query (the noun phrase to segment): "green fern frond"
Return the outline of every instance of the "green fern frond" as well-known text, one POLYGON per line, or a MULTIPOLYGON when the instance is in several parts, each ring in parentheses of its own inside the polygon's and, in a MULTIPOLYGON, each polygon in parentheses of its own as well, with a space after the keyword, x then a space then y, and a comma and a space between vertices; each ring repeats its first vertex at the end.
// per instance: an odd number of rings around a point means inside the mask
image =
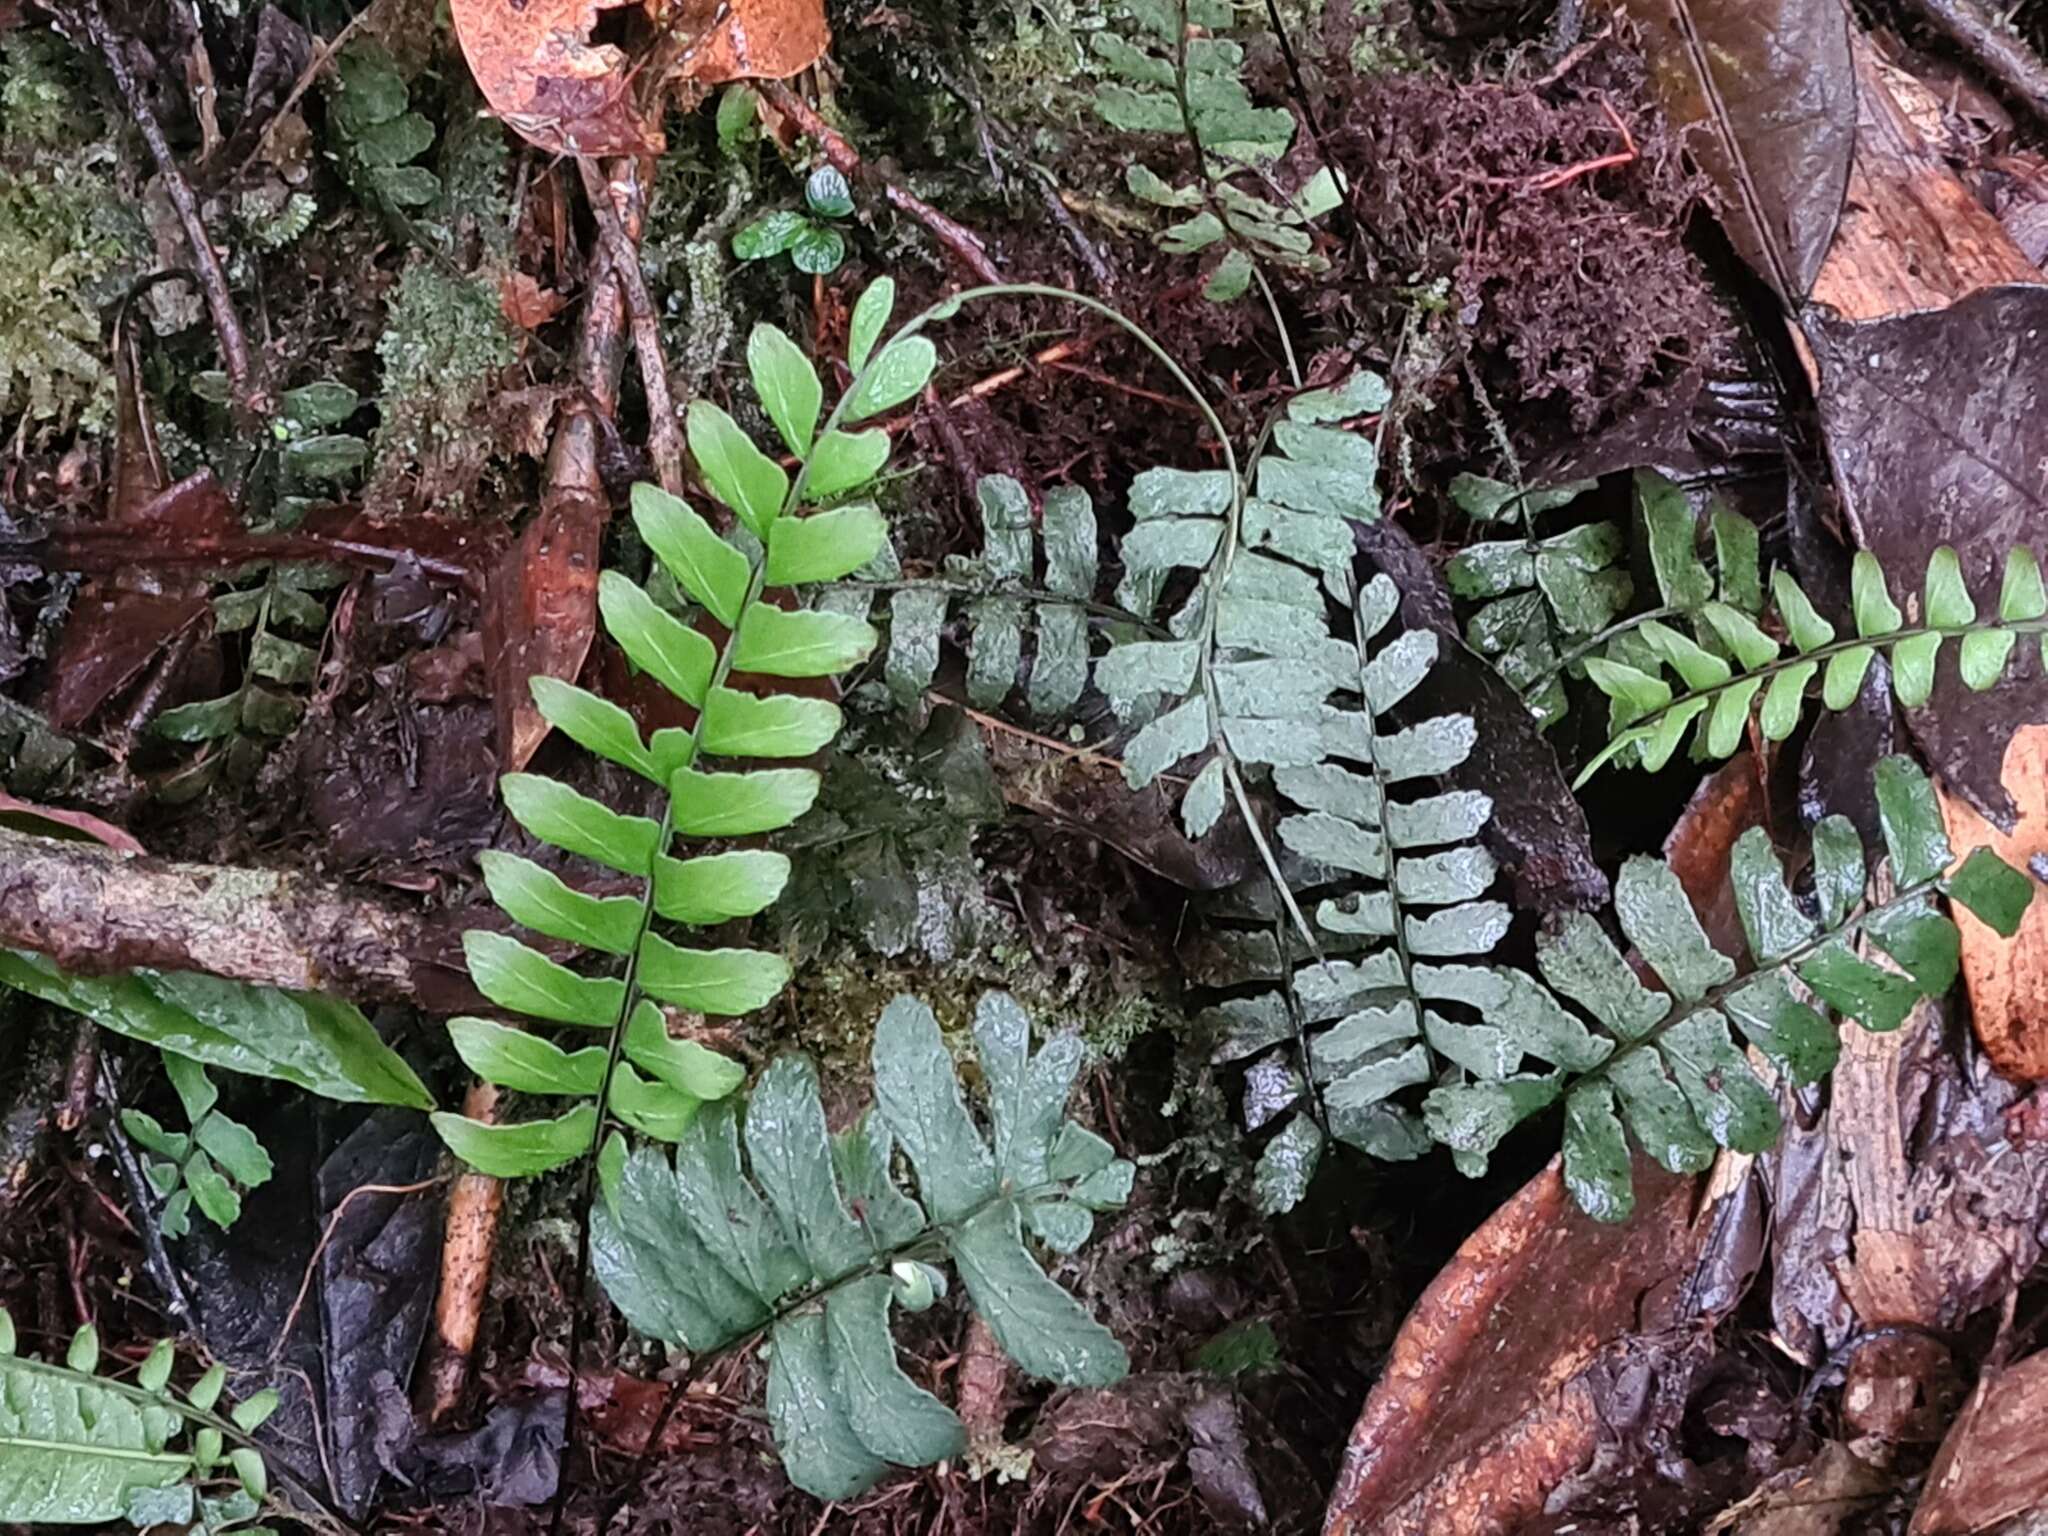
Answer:
POLYGON ((1618 563, 1626 547, 1622 529, 1610 522, 1585 524, 1543 539, 1536 536, 1537 519, 1572 502, 1596 484, 1585 480, 1526 492, 1489 477, 1460 474, 1449 488, 1453 501, 1474 520, 1522 526, 1522 538, 1469 543, 1446 567, 1446 582, 1455 597, 1482 604, 1467 621, 1466 640, 1520 692, 1544 729, 1556 724, 1568 711, 1563 679, 1570 649, 1613 623, 1626 610, 1634 592, 1630 576, 1618 563))
POLYGON ((924 1466, 961 1453, 967 1441, 959 1417, 901 1370, 889 1330, 890 1307, 919 1311, 945 1290, 944 1261, 958 1273, 972 1307, 1026 1373, 1064 1385, 1107 1385, 1128 1368, 1124 1347, 1045 1274, 1024 1243, 1025 1230, 1060 1254, 1075 1252, 1092 1234, 1093 1214, 1125 1203, 1134 1171, 1102 1140, 1064 1115, 1083 1051, 1077 1036, 1057 1036, 1033 1054, 1030 1019, 1007 994, 988 994, 975 1011, 974 1040, 988 1094, 992 1135, 983 1136, 962 1097, 952 1057, 928 1007, 900 996, 883 1012, 872 1047, 876 1108, 839 1136, 829 1134, 814 1066, 802 1057, 782 1057, 766 1070, 741 1115, 731 1104, 709 1105, 678 1143, 673 1160, 609 1143, 604 1161, 604 1199, 593 1213, 593 1258, 601 1283, 636 1329, 701 1356, 763 1331, 769 1340, 768 1421, 793 1482, 823 1499, 845 1498, 871 1485, 891 1465, 924 1466), (897 1185, 892 1162, 899 1147, 915 1172, 921 1203, 897 1185))
POLYGON ((750 374, 763 408, 799 467, 794 480, 721 409, 701 399, 690 406, 685 433, 708 490, 736 519, 723 536, 686 502, 649 485, 635 486, 631 511, 643 540, 689 599, 726 632, 721 643, 661 607, 647 591, 613 571, 599 579, 602 623, 635 665, 697 712, 695 725, 642 735, 627 711, 572 684, 535 677, 532 696, 548 723, 587 750, 638 773, 664 791, 659 819, 623 814, 548 778, 521 772, 500 781, 508 810, 533 837, 637 881, 634 895, 592 897, 530 860, 498 851, 483 856, 491 897, 518 925, 605 958, 595 975, 571 969, 507 934, 473 930, 464 936, 471 977, 487 999, 515 1015, 599 1033, 601 1044, 574 1050, 485 1018, 453 1021, 455 1048, 481 1078, 522 1092, 583 1100, 553 1119, 494 1126, 443 1113, 433 1122, 454 1151, 479 1170, 507 1178, 541 1172, 577 1158, 593 1145, 603 1113, 659 1141, 677 1141, 704 1104, 731 1092, 744 1077, 737 1063, 669 1035, 660 1004, 721 1018, 754 1011, 780 995, 790 971, 781 955, 745 948, 688 946, 662 932, 706 928, 757 914, 779 897, 790 871, 786 855, 751 848, 672 855, 675 837, 722 841, 786 829, 812 806, 820 781, 813 768, 720 766, 721 761, 804 759, 832 741, 841 726, 839 707, 820 698, 739 690, 733 674, 792 679, 833 678, 866 658, 877 634, 857 616, 775 605, 766 593, 831 583, 868 564, 884 546, 887 529, 873 504, 853 501, 805 516, 800 507, 854 495, 878 474, 890 450, 885 431, 842 429, 894 407, 922 390, 936 359, 930 342, 915 336, 875 349, 893 304, 893 284, 884 278, 861 295, 852 318, 849 362, 855 381, 820 428, 824 388, 808 358, 776 327, 757 326, 747 349, 750 374))
POLYGON ((984 544, 979 558, 949 557, 940 577, 926 581, 891 581, 885 677, 898 700, 914 703, 930 688, 938 666, 941 633, 956 611, 967 623, 967 691, 970 702, 984 710, 999 707, 1016 685, 1029 634, 1031 644, 1026 706, 1039 719, 1057 719, 1069 713, 1082 697, 1091 664, 1090 616, 1098 572, 1097 521, 1092 499, 1078 486, 1055 487, 1045 494, 1041 519, 1035 522, 1026 489, 1009 475, 990 475, 977 482, 977 498, 983 518, 984 544), (1033 586, 1036 565, 1044 574, 1033 586))
POLYGON ((1889 899, 1859 910, 1865 887, 1864 851, 1850 822, 1831 816, 1813 830, 1814 899, 1797 899, 1765 831, 1753 827, 1734 847, 1732 881, 1754 969, 1746 972, 1710 942, 1672 869, 1647 856, 1629 860, 1615 883, 1615 908, 1621 932, 1662 984, 1662 990, 1646 985, 1602 925, 1588 914, 1570 914, 1540 936, 1537 957, 1546 987, 1519 973, 1496 972, 1503 994, 1487 1018, 1513 1045, 1553 1070, 1483 1074, 1432 1091, 1423 1109, 1429 1134, 1478 1165, 1517 1122, 1560 1100, 1564 1106, 1564 1177, 1576 1200, 1597 1219, 1622 1220, 1633 1208, 1627 1140, 1674 1173, 1699 1172, 1720 1148, 1757 1153, 1775 1144, 1780 1126, 1776 1102, 1735 1041, 1736 1033, 1794 1085, 1813 1082, 1831 1070, 1839 1049, 1836 1030, 1808 998, 1879 1032, 1899 1028, 1919 1001, 1946 993, 1957 977, 1960 937, 1936 897, 1961 904, 2002 935, 2015 932, 2034 891, 2028 878, 1981 847, 1956 865, 1930 781, 1910 759, 1892 756, 1876 768, 1877 800, 1894 890, 1889 899), (1859 952, 1857 940, 1890 958, 1887 966, 1859 952))
POLYGON ((1293 141, 1296 121, 1286 108, 1256 106, 1244 81, 1246 62, 1244 46, 1222 34, 1234 23, 1229 4, 1194 0, 1184 6, 1153 0, 1132 0, 1121 13, 1135 24, 1130 34, 1108 29, 1093 34, 1090 47, 1107 78, 1095 86, 1095 111, 1112 127, 1135 134, 1172 136, 1193 146, 1200 176, 1198 184, 1174 185, 1140 162, 1127 167, 1127 187, 1141 201, 1184 217, 1158 234, 1158 245, 1172 254, 1195 254, 1221 245, 1223 259, 1210 273, 1203 295, 1216 303, 1229 302, 1248 292, 1258 262, 1310 273, 1326 270, 1327 262, 1316 252, 1311 223, 1341 205, 1343 187, 1327 165, 1290 189, 1273 172, 1293 141))
POLYGON ((1826 710, 1842 711, 1857 699, 1877 655, 1884 654, 1899 704, 1919 708, 1932 696, 1941 650, 1954 640, 1960 679, 1971 690, 1989 690, 2008 672, 2022 636, 2038 636, 2048 665, 2048 596, 2034 551, 2019 545, 2008 552, 1995 611, 1984 617, 1967 588, 1956 551, 1943 545, 1931 555, 1913 624, 1893 597, 1877 557, 1859 550, 1851 564, 1853 636, 1841 638, 1785 569, 1772 571, 1767 592, 1757 572, 1754 529, 1732 514, 1716 514, 1715 536, 1722 549, 1721 596, 1697 552, 1692 512, 1674 486, 1647 499, 1651 555, 1665 604, 1660 617, 1646 616, 1610 643, 1606 655, 1586 659, 1586 673, 1612 702, 1611 740, 1577 778, 1581 786, 1609 761, 1630 757, 1652 771, 1668 763, 1692 729, 1695 752, 1710 759, 1729 756, 1744 738, 1753 710, 1765 740, 1783 741, 1797 728, 1815 687, 1826 710), (1685 619, 1691 635, 1663 619, 1685 619))
POLYGON ((97 1376, 100 1343, 92 1325, 81 1327, 71 1341, 63 1365, 18 1356, 12 1318, 0 1307, 0 1522, 27 1526, 104 1524, 123 1521, 138 1527, 172 1524, 222 1532, 253 1518, 269 1486, 264 1461, 246 1439, 276 1410, 278 1394, 266 1390, 240 1402, 224 1417, 215 1411, 226 1380, 225 1367, 215 1366, 180 1398, 167 1387, 175 1357, 171 1341, 159 1341, 130 1384, 97 1376), (224 1467, 232 1472, 241 1491, 225 1499, 199 1496, 197 1484, 224 1467))

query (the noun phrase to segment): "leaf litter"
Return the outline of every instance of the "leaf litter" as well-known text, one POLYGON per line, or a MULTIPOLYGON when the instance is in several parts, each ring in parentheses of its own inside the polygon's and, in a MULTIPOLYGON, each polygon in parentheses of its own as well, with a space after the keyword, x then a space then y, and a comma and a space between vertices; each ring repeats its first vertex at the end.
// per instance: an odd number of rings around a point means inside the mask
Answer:
MULTIPOLYGON (((1247 439, 1291 390, 1367 365, 1391 386, 1366 415, 1386 510, 1357 531, 1360 566, 1394 579, 1403 627, 1440 640, 1429 692, 1390 724, 1469 715, 1478 740, 1445 781, 1491 801, 1481 841, 1521 914, 1490 945, 1524 961, 1547 954, 1568 914, 1603 913, 1625 854, 1665 847, 1707 942, 1742 957, 1757 938, 1736 834, 1762 828, 1792 857, 1780 921, 1821 901, 1827 813, 1886 835, 1866 767, 1910 742, 1938 774, 1954 846, 1990 840, 2018 867, 2040 851, 2033 760, 2034 646, 1990 689, 1966 688, 1948 647, 1900 731, 1882 664, 1858 705, 1713 772, 1677 759, 1638 793, 1571 795, 1564 768, 1600 745, 1603 702, 1568 663, 1569 724, 1541 732, 1504 675, 1467 650, 1457 472, 1521 495, 1565 479, 1659 467, 1741 506, 1838 627, 1850 609, 1811 558, 1858 546, 1898 573, 1908 622, 1943 545, 1983 607, 2013 542, 2041 543, 2028 362, 2038 290, 1995 286, 1924 313, 1802 317, 1819 371, 1817 407, 1752 355, 1724 378, 1752 293, 1718 241, 1791 299, 1842 295, 1842 246, 1868 240, 1867 207, 1844 197, 1872 76, 1850 18, 1794 0, 1659 7, 1507 62, 1388 19, 1261 29, 1195 56, 1243 67, 1243 100, 1295 129, 1266 164, 1167 167, 1173 131, 1102 123, 1075 19, 876 12, 832 38, 816 5, 455 7, 450 36, 383 0, 364 26, 390 49, 303 105, 333 39, 293 39, 270 10, 141 34, 170 82, 248 65, 173 134, 241 298, 287 293, 319 322, 268 341, 281 383, 360 404, 274 456, 336 477, 311 486, 262 466, 189 379, 217 367, 201 305, 152 328, 148 392, 169 464, 142 500, 107 501, 95 427, 24 421, 9 447, 0 567, 0 735, 11 825, 114 834, 194 858, 310 864, 436 905, 449 934, 477 924, 473 856, 522 849, 587 897, 616 895, 619 875, 533 840, 503 819, 494 779, 525 767, 631 812, 655 803, 627 774, 578 759, 526 685, 534 674, 596 690, 648 733, 700 723, 598 630, 597 572, 648 566, 618 507, 651 422, 632 347, 685 340, 608 282, 570 155, 621 156, 603 172, 633 240, 650 187, 674 244, 646 255, 668 313, 772 321, 831 358, 866 279, 890 270, 903 316, 949 288, 947 219, 1011 274, 1114 293, 1195 376, 1223 387, 1225 427, 1247 439), (282 690, 302 713, 251 773, 194 777, 217 749, 152 732, 152 720, 232 691, 260 653, 223 620, 251 583, 320 593, 282 690), (1339 206, 1269 219, 1271 296, 1222 294, 1262 247, 1176 249, 1122 175, 1134 138, 1197 199, 1284 195, 1333 162, 1339 206), (803 119, 723 82, 800 77, 841 132, 840 269, 802 276, 737 258, 736 229, 799 206, 822 157, 803 119), (1781 421, 1762 450, 1731 427, 1752 387, 1781 421), (309 590, 264 573, 320 559, 339 584, 309 590)), ((1049 1389, 1009 1374, 973 1455, 823 1509, 833 1530, 1118 1520, 1157 1529, 1315 1525, 1362 1532, 1618 1518, 1643 1529, 1787 1529, 1816 1499, 1893 1513, 1919 1531, 1976 1530, 2040 1501, 2015 1444, 2035 1374, 1996 1319, 2035 1294, 2039 1135, 2028 1134, 2039 908, 2016 943, 1959 914, 1969 1015, 1936 998, 1887 1037, 1849 1030, 1830 1086, 1772 1085, 1780 1146, 1700 1145, 1703 1174, 1602 1166, 1636 1206, 1619 1227, 1580 1214, 1596 1115, 1574 1099, 1561 1169, 1532 1130, 1503 1141, 1487 1176, 1341 1155, 1275 1220, 1236 1122, 1317 1127, 1283 1042, 1221 1071, 1190 1019, 1279 910, 1244 901, 1261 855, 1242 821, 1198 838, 1183 811, 1199 758, 1131 793, 1136 733, 1096 684, 1091 643, 1128 644, 1126 592, 1133 479, 1161 461, 1214 470, 1219 445, 1158 366, 1039 297, 1013 297, 946 334, 935 392, 887 424, 925 457, 878 490, 905 570, 967 594, 916 609, 872 671, 813 692, 848 715, 817 806, 786 841, 800 874, 771 931, 809 973, 777 1010, 732 1024, 664 1017, 663 1030, 760 1067, 793 1042, 820 1058, 821 1124, 853 1124, 887 994, 926 990, 949 1075, 982 990, 1008 987, 1087 1044, 1075 1124, 1141 1164, 1130 1203, 1054 1275, 1132 1354, 1125 1382, 1049 1389)), ((457 1505, 536 1522, 561 1489, 589 1525, 623 1492, 619 1529, 814 1529, 822 1508, 791 1488, 747 1414, 830 1404, 848 1372, 806 1371, 804 1327, 699 1373, 604 1318, 572 1331, 575 1197, 557 1183, 514 1187, 471 1387, 452 1429, 428 1435, 407 1400, 439 1243, 436 1193, 351 1195, 426 1181, 432 1146, 409 1111, 383 1110, 302 1136, 229 1239, 156 1236, 146 1181, 83 1165, 11 1193, 0 1297, 51 1332, 87 1309, 117 1338, 149 1336, 129 1274, 199 1302, 201 1336, 235 1359, 309 1273, 280 1458, 353 1517, 452 1529, 457 1505)), ((98 129, 50 55, 0 41, 0 139, 98 129)), ((897 1321, 899 1368, 949 1405, 965 1315, 956 1295, 897 1321)), ((379 1018, 443 1103, 465 1083, 428 1013, 379 1018)), ((773 432, 707 344, 672 381, 773 432)), ((1629 921, 1614 965, 1672 980, 1673 932, 1629 921)), ((1739 1054, 1687 1078, 1661 1041, 1675 1079, 1725 1107, 1739 1054)), ((1255 775, 1257 830, 1281 837, 1290 809, 1255 775)), ((133 1075, 153 1059, 130 1031, 100 1046, 133 1075)), ((1171 584, 1142 622, 1172 624, 1191 587, 1171 584)), ((53 1055, 14 1097, 49 1096, 53 1055)), ((0 999, 0 1063, 22 1050, 0 999)), ((970 1289, 995 1272, 966 1245, 970 1289)), ((1002 1080, 983 1056, 969 1097, 1002 1080)))

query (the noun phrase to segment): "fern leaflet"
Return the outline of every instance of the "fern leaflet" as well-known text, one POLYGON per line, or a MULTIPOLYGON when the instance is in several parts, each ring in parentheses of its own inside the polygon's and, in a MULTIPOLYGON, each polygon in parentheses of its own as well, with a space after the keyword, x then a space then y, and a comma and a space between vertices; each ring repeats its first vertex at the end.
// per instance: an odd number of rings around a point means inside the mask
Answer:
POLYGON ((962 1098, 951 1057, 931 1010, 909 996, 893 1000, 878 1023, 872 1055, 877 1107, 846 1133, 830 1136, 812 1063, 783 1056, 762 1075, 742 1116, 728 1103, 708 1107, 679 1141, 673 1162, 611 1142, 604 1158, 604 1199, 593 1215, 593 1263, 609 1294, 635 1328, 701 1356, 765 1330, 771 1349, 766 1411, 792 1481, 823 1499, 844 1498, 871 1485, 890 1464, 921 1467, 962 1452, 966 1439, 958 1416, 901 1370, 889 1332, 890 1306, 921 1311, 946 1284, 937 1262, 950 1261, 999 1344, 1027 1373, 1067 1385, 1106 1385, 1127 1371, 1124 1348, 1043 1272, 1023 1243, 1025 1229, 1059 1253, 1072 1253, 1090 1237, 1094 1213, 1124 1204, 1134 1169, 1064 1112, 1084 1051, 1077 1036, 1057 1036, 1032 1053, 1030 1020, 1008 995, 988 994, 976 1010, 973 1038, 989 1094, 992 1137, 983 1137, 962 1098), (916 1172, 921 1204, 898 1186, 891 1165, 899 1146, 916 1172))

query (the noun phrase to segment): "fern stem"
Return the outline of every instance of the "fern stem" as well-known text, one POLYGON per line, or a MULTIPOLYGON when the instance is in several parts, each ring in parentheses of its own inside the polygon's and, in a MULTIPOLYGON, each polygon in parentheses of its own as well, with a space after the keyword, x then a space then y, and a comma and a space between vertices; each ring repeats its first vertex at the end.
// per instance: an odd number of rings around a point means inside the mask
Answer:
POLYGON ((1901 628, 1882 635, 1850 637, 1833 641, 1809 651, 1794 651, 1751 671, 1733 673, 1724 681, 1675 694, 1669 701, 1628 724, 1579 774, 1571 786, 1576 792, 1623 749, 1653 735, 1658 724, 1676 710, 1698 700, 1712 700, 1734 688, 1754 681, 1762 683, 1796 666, 1821 662, 1862 647, 1887 654, 1887 659, 1899 643, 1931 635, 1960 640, 1979 633, 2004 632, 2016 635, 2048 634, 2048 617, 2016 620, 1994 619, 1958 626, 1922 626, 1901 628))
POLYGON ((1525 702, 1546 683, 1601 649, 1614 639, 1647 623, 1682 616, 1684 610, 1670 606, 1662 606, 1629 616, 1610 625, 1591 636, 1579 646, 1539 673, 1518 691, 1525 702))
POLYGON ((1667 991, 1674 1005, 1669 1014, 1638 1037, 1621 1042, 1603 1062, 1583 1073, 1562 1079, 1559 1094, 1560 1101, 1581 1083, 1608 1075, 1617 1063, 1660 1040, 1672 1028, 1704 1011, 1718 1011, 1729 996, 1757 980, 1789 971, 1830 944, 1856 937, 1875 919, 1940 892, 1944 875, 1937 875, 1895 892, 1889 899, 1869 906, 1834 929, 1825 929, 1775 961, 1739 975, 1706 991, 1696 1002, 1686 1003, 1667 991))

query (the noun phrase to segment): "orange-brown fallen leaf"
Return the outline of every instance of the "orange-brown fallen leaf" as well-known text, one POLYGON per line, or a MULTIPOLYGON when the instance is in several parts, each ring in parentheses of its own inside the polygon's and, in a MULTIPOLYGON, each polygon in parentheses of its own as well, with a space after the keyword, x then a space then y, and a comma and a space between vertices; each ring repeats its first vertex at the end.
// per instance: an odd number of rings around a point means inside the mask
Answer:
POLYGON ((679 70, 684 76, 709 85, 743 79, 780 80, 795 76, 819 61, 830 42, 830 32, 821 0, 688 0, 677 21, 683 36, 703 35, 679 70))
MULTIPOLYGON (((2048 901, 2036 897, 2013 940, 2003 939, 1960 907, 1953 912, 1961 932, 1962 960, 1976 1032, 1988 1057, 2004 1075, 2025 1081, 2048 1080, 2048 901)), ((2013 737, 2004 756, 2002 779, 2020 814, 2009 837, 1987 822, 1960 797, 1944 793, 1941 798, 1951 842, 1959 851, 1986 845, 2015 868, 2027 870, 2032 859, 2048 854, 2048 725, 2028 725, 2013 737)))
POLYGON ((542 288, 534 277, 524 272, 512 271, 500 278, 500 299, 502 312, 510 323, 524 330, 533 330, 547 323, 566 305, 567 299, 559 292, 542 288))
POLYGON ((2000 1526, 2014 1517, 2048 1507, 2048 1458, 2042 1455, 2042 1425, 2048 1421, 2048 1354, 2037 1353, 2009 1368, 1986 1373, 1943 1444, 1927 1479, 1926 1492, 1911 1521, 1910 1536, 1968 1536, 2000 1526))
POLYGON ((659 154, 664 142, 658 130, 647 121, 635 97, 625 55, 614 46, 589 42, 600 11, 625 0, 450 0, 453 19, 465 58, 491 111, 535 145, 550 152, 583 155, 659 154))

